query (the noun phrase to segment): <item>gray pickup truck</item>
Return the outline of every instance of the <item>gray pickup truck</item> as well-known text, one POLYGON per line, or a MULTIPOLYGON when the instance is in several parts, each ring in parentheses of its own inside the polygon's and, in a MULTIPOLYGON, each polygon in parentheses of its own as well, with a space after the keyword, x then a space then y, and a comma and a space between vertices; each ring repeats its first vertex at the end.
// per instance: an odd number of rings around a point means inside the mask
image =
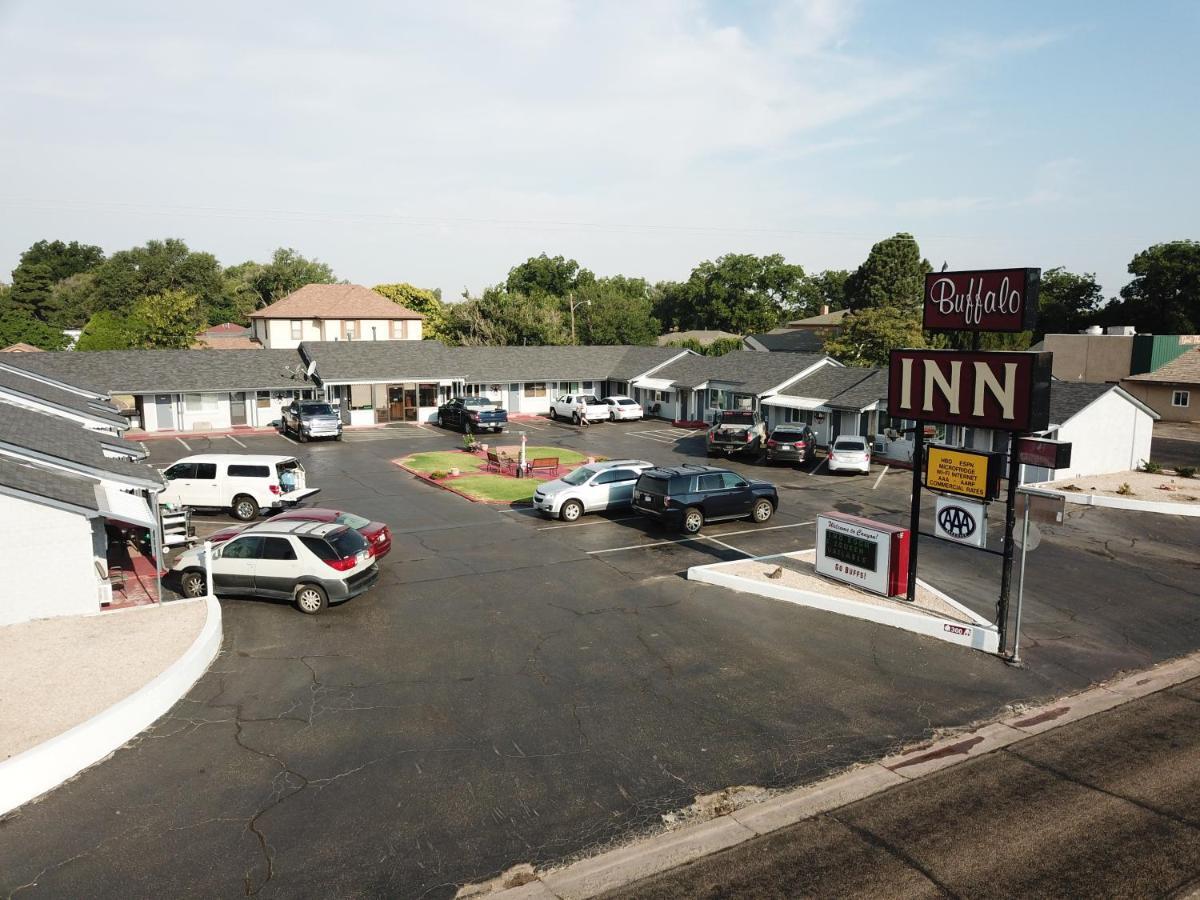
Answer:
POLYGON ((747 410, 726 410, 717 413, 712 425, 706 433, 706 447, 708 456, 758 455, 763 450, 766 440, 766 426, 758 412, 747 410))
POLYGON ((490 430, 500 433, 508 423, 507 412, 497 404, 487 398, 479 397, 455 397, 438 408, 436 416, 436 424, 441 427, 453 427, 461 429, 464 433, 490 430))
POLYGON ((327 402, 298 400, 283 408, 281 412, 281 429, 285 435, 294 434, 299 441, 304 442, 312 438, 331 438, 342 440, 342 423, 338 412, 327 402))

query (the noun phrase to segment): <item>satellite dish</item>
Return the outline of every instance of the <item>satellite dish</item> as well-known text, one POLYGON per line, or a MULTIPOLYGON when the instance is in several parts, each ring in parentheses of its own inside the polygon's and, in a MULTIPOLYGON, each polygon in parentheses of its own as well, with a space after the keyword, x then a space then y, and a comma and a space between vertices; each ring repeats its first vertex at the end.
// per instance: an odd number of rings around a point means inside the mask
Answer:
POLYGON ((893 428, 886 428, 884 433, 888 440, 894 441, 898 439, 900 435, 898 431, 893 428))
POLYGON ((311 378, 314 374, 316 370, 317 365, 315 360, 310 361, 305 372, 306 376, 311 378))

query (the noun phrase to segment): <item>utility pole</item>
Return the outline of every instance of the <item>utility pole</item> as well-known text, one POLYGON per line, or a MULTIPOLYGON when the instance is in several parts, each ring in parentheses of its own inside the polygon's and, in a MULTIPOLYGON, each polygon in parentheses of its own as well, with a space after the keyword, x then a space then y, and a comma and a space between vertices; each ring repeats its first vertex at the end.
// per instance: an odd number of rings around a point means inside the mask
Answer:
POLYGON ((570 318, 571 340, 573 346, 576 342, 576 333, 575 314, 576 308, 582 305, 590 306, 591 302, 590 298, 578 301, 573 300, 573 292, 567 296, 570 313, 570 318))

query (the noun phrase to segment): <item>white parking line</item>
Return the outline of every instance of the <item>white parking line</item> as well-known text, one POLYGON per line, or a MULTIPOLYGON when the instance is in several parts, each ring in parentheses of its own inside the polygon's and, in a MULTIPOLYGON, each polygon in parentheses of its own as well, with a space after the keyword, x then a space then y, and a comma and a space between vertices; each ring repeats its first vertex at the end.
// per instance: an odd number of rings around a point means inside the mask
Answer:
POLYGON ((231 435, 226 436, 236 444, 246 450, 246 445, 239 440, 235 437, 231 435))
POLYGON ((753 555, 730 545, 713 537, 706 537, 705 539, 710 541, 737 553, 747 557, 752 557, 753 555))
POLYGON ((277 434, 284 439, 294 444, 298 444, 299 442, 293 439, 280 430, 277 434))
POLYGON ((828 458, 825 457, 814 467, 806 473, 809 477, 810 476, 814 475, 822 466, 826 464, 828 458))
MULTIPOLYGON (((717 540, 706 535, 697 535, 692 537, 631 545, 615 548, 587 551, 590 555, 594 555, 655 547, 705 539, 717 540)), ((800 523, 754 528, 725 533, 720 537, 727 537, 812 525, 813 520, 800 523)))
POLYGON ((528 428, 539 431, 546 430, 546 426, 533 424, 532 421, 525 419, 520 419, 518 420, 512 420, 507 424, 510 429, 514 427, 519 428, 528 428))
POLYGON ((537 529, 539 531, 552 530, 566 528, 574 528, 602 524, 615 523, 629 521, 643 518, 640 516, 631 516, 615 519, 608 519, 600 518, 587 522, 555 525, 542 527, 537 529))
POLYGON ((193 449, 181 438, 175 438, 186 450, 190 451, 193 449))
POLYGON ((884 476, 888 473, 889 465, 885 465, 879 475, 872 487, 873 490, 877 489, 884 476))

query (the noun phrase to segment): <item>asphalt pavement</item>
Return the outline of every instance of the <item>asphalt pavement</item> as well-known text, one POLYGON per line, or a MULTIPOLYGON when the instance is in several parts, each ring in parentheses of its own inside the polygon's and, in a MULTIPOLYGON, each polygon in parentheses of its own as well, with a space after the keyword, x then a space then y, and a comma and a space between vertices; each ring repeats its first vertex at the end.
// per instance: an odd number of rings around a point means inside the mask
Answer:
POLYGON ((1199 679, 1143 698, 822 815, 605 896, 607 900, 662 900, 736 897, 925 898, 1173 897, 1190 894, 1200 883, 1200 683, 1199 679))
MULTIPOLYGON (((478 505, 414 479, 390 461, 409 452, 457 447, 457 435, 408 425, 349 434, 343 442, 299 445, 278 435, 146 441, 156 466, 195 452, 280 452, 302 457, 318 504, 338 506, 391 524, 395 545, 372 592, 311 618, 273 601, 223 598, 226 635, 221 657, 173 712, 105 763, 0 821, 0 896, 183 895, 450 897, 461 883, 483 880, 519 862, 549 864, 642 834, 698 795, 736 785, 795 786, 954 726, 993 716, 1013 702, 1043 700, 1200 647, 1196 576, 1200 522, 1103 509, 1076 509, 1029 557, 1023 670, 983 654, 885 627, 685 581, 688 565, 812 547, 814 515, 831 508, 906 522, 910 474, 877 469, 867 478, 732 462, 733 469, 778 482, 783 505, 767 528, 723 522, 688 540, 625 513, 590 517, 568 528, 518 507, 478 505)), ((701 439, 663 423, 600 424, 586 430, 541 421, 518 425, 533 442, 665 463, 704 460, 701 439)), ((921 575, 980 612, 994 611, 1000 563, 960 547, 922 544, 921 575)), ((230 523, 226 515, 197 515, 202 532, 230 523)))

